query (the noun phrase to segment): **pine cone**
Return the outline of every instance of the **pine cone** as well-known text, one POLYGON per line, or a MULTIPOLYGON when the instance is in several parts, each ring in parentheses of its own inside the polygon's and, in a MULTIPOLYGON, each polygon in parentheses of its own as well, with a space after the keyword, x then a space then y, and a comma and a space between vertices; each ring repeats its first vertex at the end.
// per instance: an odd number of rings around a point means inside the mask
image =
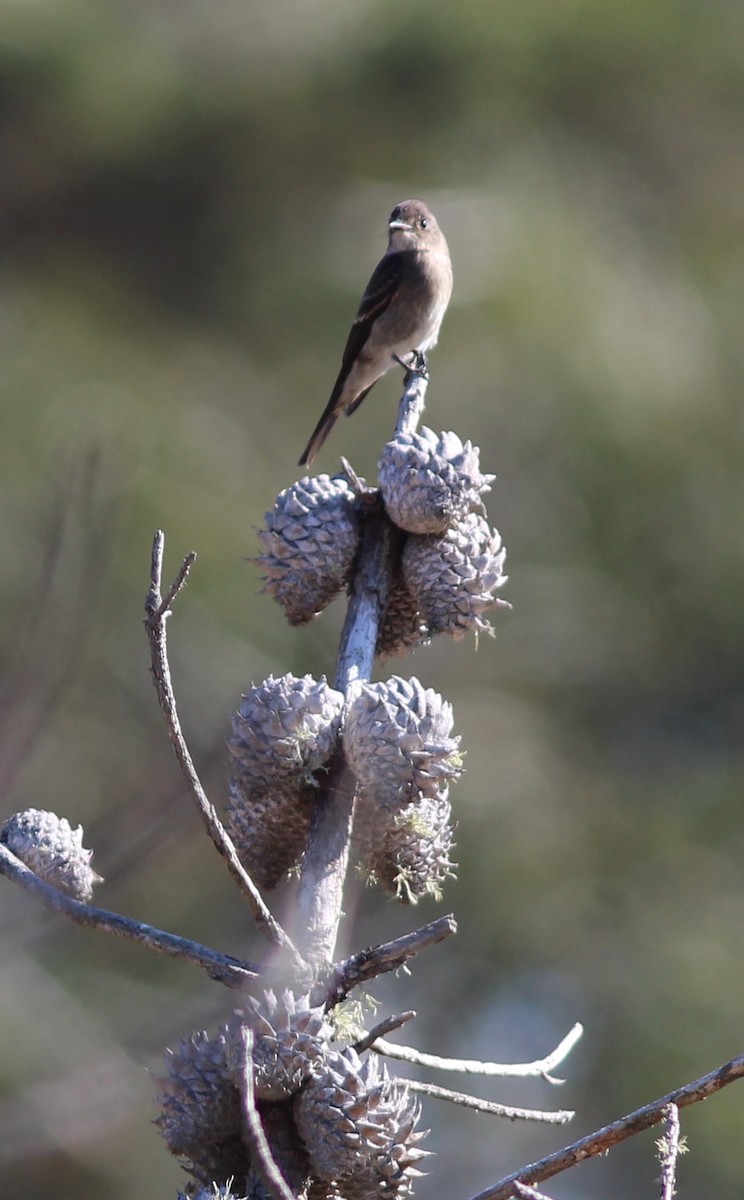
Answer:
POLYGON ((225 824, 242 863, 259 887, 270 890, 277 886, 301 861, 305 849, 316 792, 312 783, 301 780, 282 780, 258 790, 252 790, 246 776, 240 776, 246 783, 231 779, 225 824))
POLYGON ((228 1063, 233 1081, 242 1087, 243 1062, 240 1029, 246 1024, 254 1033, 252 1056, 254 1091, 258 1101, 281 1101, 295 1094, 309 1075, 314 1064, 324 1052, 332 1031, 320 1008, 310 1006, 307 996, 297 997, 288 989, 278 998, 272 990, 266 990, 261 998, 248 997, 246 1009, 236 1012, 230 1024, 228 1063))
POLYGON ((10 816, 0 830, 0 840, 9 850, 38 876, 68 896, 86 902, 91 900, 94 885, 103 879, 89 865, 94 852, 82 846, 83 826, 73 829, 67 819, 45 810, 29 809, 10 816))
POLYGON ((416 600, 409 590, 402 575, 400 568, 394 573, 388 600, 378 634, 376 654, 379 658, 402 654, 420 644, 428 637, 427 629, 416 600))
POLYGON ((479 467, 479 451, 469 442, 463 443, 453 432, 445 432, 438 436, 430 429, 423 427, 417 433, 399 434, 384 447, 378 469, 380 485, 388 515, 401 528, 409 532, 421 534, 440 533, 454 520, 473 510, 483 511, 482 495, 489 490, 494 476, 481 474, 479 467))
POLYGON ((426 1134, 413 1132, 420 1114, 419 1104, 410 1100, 405 1083, 390 1078, 385 1067, 372 1054, 363 1061, 352 1048, 327 1053, 324 1063, 316 1065, 310 1080, 294 1100, 295 1121, 307 1149, 314 1174, 330 1183, 335 1182, 345 1200, 374 1200, 379 1197, 401 1197, 410 1194, 413 1180, 422 1174, 415 1165, 427 1154, 416 1145, 426 1134))
POLYGON ((415 677, 407 681, 394 675, 386 682, 363 685, 349 706, 343 737, 347 760, 362 787, 381 805, 397 809, 410 800, 424 796, 437 797, 444 791, 449 780, 459 775, 462 769, 462 756, 458 750, 460 738, 450 736, 453 720, 451 705, 432 689, 425 689, 415 677))
POLYGON ((349 583, 360 537, 360 526, 356 497, 345 479, 321 475, 301 479, 279 494, 272 510, 266 514, 266 529, 258 532, 264 551, 256 560, 265 573, 265 587, 281 606, 289 622, 294 625, 305 623, 319 613, 349 583))
POLYGON ((450 856, 453 846, 453 829, 451 823, 451 806, 447 798, 426 798, 405 806, 397 812, 382 809, 362 793, 357 800, 354 829, 354 842, 362 866, 368 871, 372 881, 376 882, 389 894, 405 904, 416 904, 421 897, 428 895, 440 900, 445 879, 456 874, 450 856))
POLYGON ((245 1176, 250 1164, 250 1156, 242 1140, 242 1110, 239 1090, 228 1076, 227 1027, 223 1027, 213 1038, 205 1032, 196 1032, 180 1042, 177 1051, 166 1053, 167 1076, 158 1081, 162 1089, 157 1098, 162 1112, 156 1121, 169 1149, 198 1183, 225 1185, 230 1179, 245 1176))
POLYGON ((446 632, 458 640, 471 630, 492 632, 492 626, 482 615, 486 610, 508 604, 495 596, 495 592, 508 580, 503 571, 506 552, 497 531, 491 530, 483 517, 472 513, 457 521, 442 536, 408 537, 402 553, 402 571, 407 586, 419 607, 430 633, 446 632))
POLYGON ((249 791, 258 791, 283 779, 306 776, 318 768, 330 757, 337 739, 344 702, 343 694, 329 687, 324 676, 318 682, 309 675, 300 678, 287 674, 277 679, 271 676, 260 685, 253 687, 243 698, 239 711, 233 718, 233 733, 227 744, 232 756, 232 777, 242 783, 246 777, 249 791))

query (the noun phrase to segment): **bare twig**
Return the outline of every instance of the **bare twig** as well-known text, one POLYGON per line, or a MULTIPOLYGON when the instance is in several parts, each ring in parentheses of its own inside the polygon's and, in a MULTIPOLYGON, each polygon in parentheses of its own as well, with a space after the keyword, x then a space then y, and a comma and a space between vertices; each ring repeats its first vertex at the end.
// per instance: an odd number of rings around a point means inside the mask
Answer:
POLYGON ((314 997, 314 1004, 324 1003, 327 1009, 331 1009, 355 988, 383 974, 392 972, 404 967, 408 960, 423 950, 438 943, 457 932, 457 925, 452 913, 431 922, 417 930, 386 943, 360 951, 334 966, 323 986, 324 995, 314 997))
POLYGON ((699 1102, 744 1076, 744 1054, 709 1073, 644 1106, 556 1152, 505 1177, 476 1195, 470 1200, 512 1200, 515 1183, 535 1184, 552 1177, 591 1157, 604 1154, 616 1144, 662 1121, 672 1104, 682 1107, 699 1102))
MULTIPOLYGON (((171 605, 185 584, 191 569, 196 560, 197 556, 195 551, 191 551, 185 557, 174 580, 171 584, 165 596, 161 601, 158 610, 158 616, 164 616, 169 614, 171 605)), ((164 536, 161 531, 160 536, 162 540, 159 546, 157 563, 152 564, 157 573, 159 586, 160 584, 164 546, 164 536)), ((158 534, 155 535, 157 542, 158 534)))
POLYGON ((661 1161, 660 1192, 660 1200, 672 1200, 676 1192, 676 1171, 678 1157, 686 1151, 684 1139, 680 1139, 680 1123, 678 1106, 672 1102, 665 1110, 666 1126, 666 1134, 657 1142, 661 1161))
POLYGON ((400 1014, 391 1016, 380 1022, 375 1026, 361 1039, 353 1044, 353 1048, 360 1054, 370 1048, 376 1040, 385 1034, 391 1032, 416 1017, 416 1013, 413 1009, 400 1014))
POLYGON ((250 876, 241 863, 233 844, 205 793, 193 762, 180 725, 167 655, 166 624, 171 605, 185 583, 196 556, 193 552, 186 556, 175 579, 163 597, 161 591, 165 534, 159 530, 155 535, 152 550, 150 587, 147 595, 145 624, 151 652, 151 667, 159 703, 167 724, 169 736, 183 775, 204 824, 211 839, 247 900, 258 927, 273 944, 289 952, 298 967, 305 965, 290 939, 271 913, 250 876))
POLYGON ((139 943, 156 952, 183 959, 201 967, 213 978, 233 988, 241 987, 258 975, 259 969, 254 964, 223 955, 195 942, 106 910, 91 906, 64 894, 35 874, 4 845, 0 842, 0 873, 19 885, 47 908, 63 915, 78 924, 139 943))
POLYGON ((406 1080, 406 1086, 412 1091, 438 1099, 444 1100, 479 1112, 515 1120, 522 1120, 558 1124, 565 1124, 574 1118, 574 1112, 567 1110, 545 1111, 509 1106, 484 1100, 471 1095, 450 1090, 436 1085, 406 1080))
POLYGON ((358 498, 369 496, 375 489, 368 487, 365 480, 359 476, 346 457, 341 456, 341 464, 344 472, 352 489, 356 494, 358 498))
POLYGON ((253 1031, 243 1024, 241 1031, 243 1061, 242 1066, 243 1086, 241 1090, 246 1127, 252 1150, 257 1158, 267 1186, 276 1200, 294 1200, 293 1192, 287 1184, 272 1155, 255 1102, 254 1083, 252 1062, 253 1056, 253 1031))
POLYGON ((551 1071, 564 1060, 582 1035, 584 1029, 580 1023, 576 1023, 555 1049, 543 1059, 524 1064, 503 1064, 473 1060, 446 1058, 421 1052, 413 1048, 399 1045, 378 1039, 373 1048, 379 1053, 391 1058, 438 1070, 458 1072, 486 1076, 511 1077, 540 1077, 553 1084, 561 1084, 565 1082, 552 1076, 551 1071))

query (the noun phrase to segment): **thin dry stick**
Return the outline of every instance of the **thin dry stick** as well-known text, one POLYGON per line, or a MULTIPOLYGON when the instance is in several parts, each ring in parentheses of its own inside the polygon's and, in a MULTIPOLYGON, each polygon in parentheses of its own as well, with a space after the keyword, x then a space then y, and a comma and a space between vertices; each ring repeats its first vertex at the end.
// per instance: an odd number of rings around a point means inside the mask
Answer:
POLYGON ((182 732, 172 685, 167 650, 167 621, 171 605, 185 583, 196 556, 193 552, 186 556, 175 579, 163 599, 161 588, 165 536, 162 531, 156 531, 152 549, 150 587, 145 603, 146 615, 145 624, 151 652, 151 667, 159 703, 165 719, 170 739, 183 775, 204 824, 211 839, 248 902, 257 926, 274 945, 288 951, 299 968, 305 965, 288 936, 270 912, 256 886, 238 858, 235 848, 204 791, 182 732))
POLYGON ((267 1186, 276 1200, 294 1200, 293 1192, 288 1186, 272 1155, 255 1102, 253 1066, 253 1031, 243 1025, 241 1029, 242 1051, 242 1073, 244 1085, 242 1089, 243 1111, 251 1147, 257 1158, 267 1186))
POLYGON ((744 1076, 744 1055, 740 1055, 713 1071, 654 1101, 558 1151, 505 1177, 476 1195, 470 1200, 513 1200, 515 1183, 537 1184, 574 1166, 585 1159, 606 1153, 614 1145, 660 1122, 672 1104, 682 1107, 699 1102, 744 1076))
POLYGON ((323 995, 314 995, 313 1004, 324 1004, 327 1009, 333 1008, 355 988, 383 974, 392 972, 405 967, 407 961, 422 950, 438 943, 457 932, 457 925, 453 915, 449 914, 390 942, 366 949, 353 955, 334 966, 322 987, 323 995))
POLYGON ((524 1064, 503 1064, 464 1059, 444 1058, 419 1051, 415 1049, 378 1039, 373 1049, 377 1052, 391 1058, 438 1070, 499 1077, 540 1077, 553 1084, 561 1084, 565 1081, 556 1078, 551 1074, 552 1070, 566 1058, 582 1035, 584 1029, 580 1023, 576 1023, 555 1049, 543 1059, 524 1064))
MULTIPOLYGON (((298 891, 296 935, 307 958, 317 967, 327 966, 332 960, 341 916, 343 889, 348 863, 356 781, 339 749, 330 764, 326 783, 316 800, 298 891)), ((374 491, 359 498, 364 517, 362 539, 345 622, 342 632, 334 686, 349 699, 359 685, 369 680, 374 662, 378 633, 389 593, 395 556, 401 535, 386 517, 381 501, 374 491)), ((423 407, 427 383, 426 377, 412 372, 407 375, 396 428, 414 429, 423 407)))
POLYGON ((375 1026, 362 1038, 353 1044, 353 1049, 360 1054, 369 1049, 375 1041, 385 1033, 391 1032, 416 1017, 416 1013, 413 1009, 400 1014, 391 1016, 380 1022, 375 1026))
POLYGON ((565 1124, 574 1118, 574 1112, 567 1110, 545 1111, 509 1106, 484 1100, 471 1095, 450 1090, 436 1085, 407 1080, 405 1082, 409 1090, 438 1099, 444 1100, 475 1111, 514 1120, 521 1120, 557 1124, 565 1124))
POLYGON ((676 1190, 676 1175, 677 1161, 680 1154, 684 1152, 684 1145, 680 1140, 680 1123, 678 1106, 672 1102, 666 1109, 664 1115, 666 1119, 666 1135, 660 1139, 658 1145, 661 1159, 660 1200, 673 1200, 676 1190))
POLYGON ((169 933, 109 911, 88 905, 63 893, 36 875, 4 845, 0 843, 0 873, 19 885, 47 908, 65 916, 77 924, 140 943, 150 950, 173 957, 182 958, 204 969, 213 978, 233 988, 241 987, 258 975, 259 968, 253 964, 220 954, 191 940, 169 933))

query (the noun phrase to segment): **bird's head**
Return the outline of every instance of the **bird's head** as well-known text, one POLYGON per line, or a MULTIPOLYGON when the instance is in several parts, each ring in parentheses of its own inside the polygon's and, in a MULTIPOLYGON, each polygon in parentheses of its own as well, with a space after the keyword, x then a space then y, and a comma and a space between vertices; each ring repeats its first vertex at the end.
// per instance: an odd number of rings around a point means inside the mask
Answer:
POLYGON ((424 248, 437 242, 441 236, 435 217, 423 201, 414 199, 399 203, 393 210, 389 219, 389 251, 398 251, 424 248))

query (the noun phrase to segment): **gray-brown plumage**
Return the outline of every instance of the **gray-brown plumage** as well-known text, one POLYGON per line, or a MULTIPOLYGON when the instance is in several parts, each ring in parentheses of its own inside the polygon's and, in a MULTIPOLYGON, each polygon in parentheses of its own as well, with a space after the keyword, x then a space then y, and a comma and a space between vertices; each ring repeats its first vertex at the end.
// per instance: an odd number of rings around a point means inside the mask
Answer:
POLYGON ((418 354, 423 354, 436 344, 440 327, 452 291, 452 269, 447 243, 433 215, 423 201, 413 199, 398 204, 390 215, 388 248, 370 279, 348 337, 339 374, 326 407, 299 461, 301 466, 311 464, 341 413, 349 414, 355 411, 377 380, 400 359, 413 365, 418 354))

